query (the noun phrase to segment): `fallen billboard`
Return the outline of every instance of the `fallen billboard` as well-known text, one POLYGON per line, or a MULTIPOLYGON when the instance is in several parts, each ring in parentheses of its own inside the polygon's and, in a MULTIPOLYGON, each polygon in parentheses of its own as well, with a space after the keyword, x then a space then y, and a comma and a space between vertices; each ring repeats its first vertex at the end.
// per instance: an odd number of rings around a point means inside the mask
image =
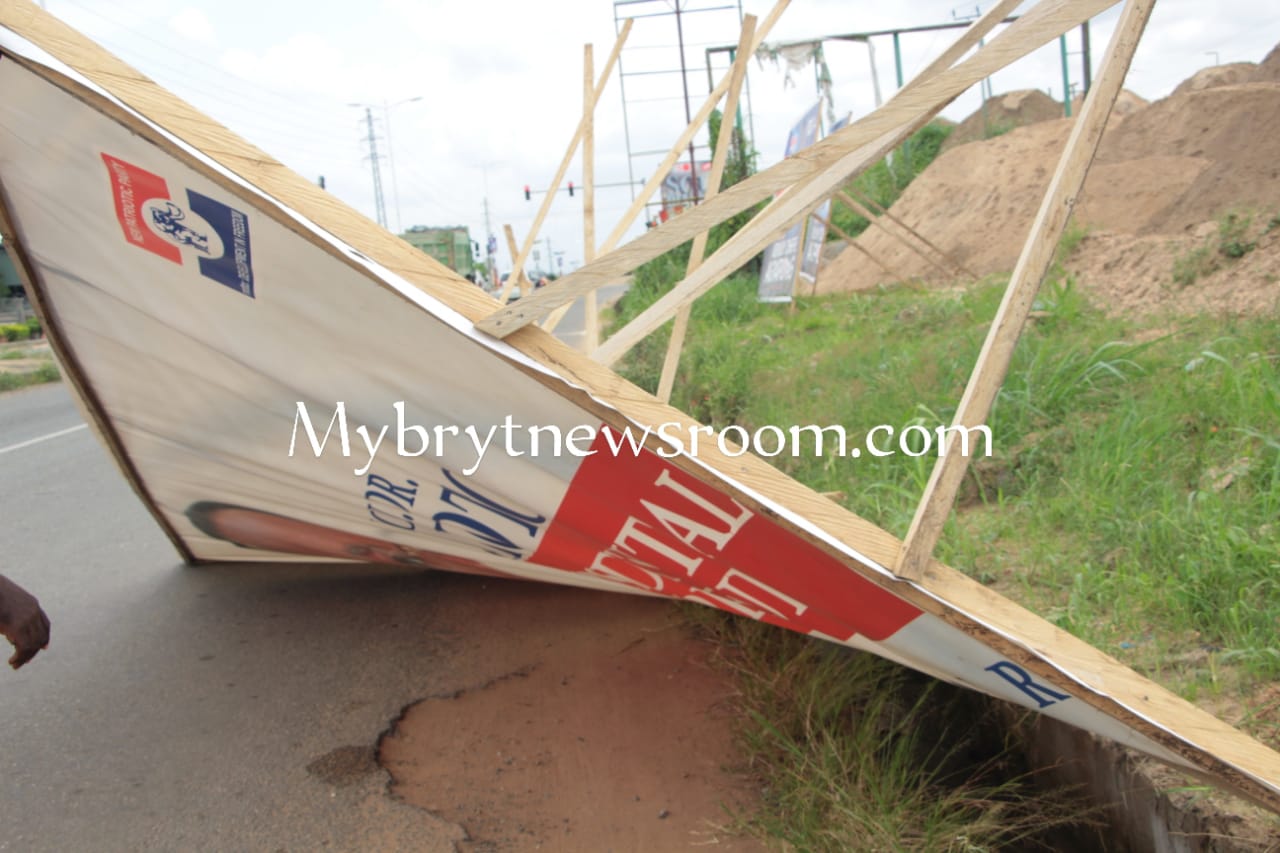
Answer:
POLYGON ((1280 810, 1280 756, 1059 629, 940 563, 918 582, 893 575, 899 540, 821 497, 534 327, 499 341, 476 327, 498 307, 495 300, 201 115, 30 4, 3 0, 0 14, 0 223, 88 419, 154 517, 187 561, 323 558, 400 563, 694 601, 876 654, 1108 737, 1280 810))

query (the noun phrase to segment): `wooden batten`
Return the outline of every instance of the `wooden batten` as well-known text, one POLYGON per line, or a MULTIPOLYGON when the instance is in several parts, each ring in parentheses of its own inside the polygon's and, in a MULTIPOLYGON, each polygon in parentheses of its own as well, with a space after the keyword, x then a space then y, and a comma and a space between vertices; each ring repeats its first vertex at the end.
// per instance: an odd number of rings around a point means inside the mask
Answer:
POLYGON ((864 217, 872 227, 878 228, 946 276, 950 276, 952 271, 902 235, 887 227, 879 217, 865 206, 854 199, 847 193, 842 190, 836 193, 836 197, 848 208, 855 213, 864 217))
MULTIPOLYGON (((502 288, 500 297, 503 302, 507 299, 514 284, 520 284, 522 289, 522 296, 526 296, 532 292, 532 283, 528 280, 522 264, 515 266, 509 276, 507 284, 502 288)), ((513 229, 510 224, 504 224, 504 233, 509 252, 513 258, 518 257, 517 242, 513 229)))
MULTIPOLYGON (((594 113, 596 105, 596 95, 591 83, 593 72, 592 45, 586 45, 584 59, 584 108, 583 123, 585 128, 582 149, 583 185, 584 262, 588 263, 595 259, 596 251, 594 203, 594 113)), ((584 295, 584 351, 589 353, 598 345, 600 330, 596 290, 584 295)))
MULTIPOLYGON (((730 85, 732 71, 722 78, 709 94, 701 107, 672 145, 649 179, 599 248, 601 254, 610 253, 616 248, 660 185, 671 168, 683 154, 696 134, 706 122, 730 85)), ((791 0, 776 0, 775 5, 757 29, 749 52, 753 55, 789 4, 791 0)), ((621 272, 630 272, 634 267, 621 272)), ((689 239, 697 235, 690 233, 689 239)))
MULTIPOLYGON (((516 269, 523 270, 541 227, 548 213, 586 130, 587 115, 579 123, 536 214, 525 240, 518 253, 512 252, 513 267, 512 278, 501 292, 500 301, 505 306, 516 269)), ((592 102, 596 101, 603 92, 632 28, 633 20, 627 18, 620 31, 593 93, 592 102)))
MULTIPOLYGON (((1116 32, 1107 51, 1102 70, 1085 101, 1046 193, 955 415, 953 426, 970 428, 986 422, 1005 376, 1037 291, 1052 262, 1056 248, 1077 199, 1155 0, 1127 0, 1116 32)), ((923 576, 968 467, 968 457, 949 452, 951 433, 947 445, 934 468, 908 532, 894 573, 909 580, 923 576)))
MULTIPOLYGON (((707 184, 707 199, 718 194, 732 141, 734 125, 741 89, 752 54, 749 49, 755 40, 755 16, 747 15, 744 19, 733 65, 731 69, 729 85, 707 184)), ((692 305, 684 306, 676 316, 661 372, 656 396, 664 403, 669 402, 674 383, 675 374, 686 336, 692 305)), ((694 240, 686 270, 686 276, 696 270, 702 261, 709 233, 703 231, 694 240)))
POLYGON ((935 252, 955 271, 973 281, 980 277, 960 263, 917 230, 893 214, 889 209, 882 207, 864 194, 851 191, 850 195, 862 203, 874 213, 884 217, 898 226, 935 252))
POLYGON ((829 219, 819 217, 825 226, 846 242, 847 247, 855 250, 879 266, 882 271, 900 281, 905 280, 905 276, 889 267, 866 248, 857 243, 855 239, 829 219))

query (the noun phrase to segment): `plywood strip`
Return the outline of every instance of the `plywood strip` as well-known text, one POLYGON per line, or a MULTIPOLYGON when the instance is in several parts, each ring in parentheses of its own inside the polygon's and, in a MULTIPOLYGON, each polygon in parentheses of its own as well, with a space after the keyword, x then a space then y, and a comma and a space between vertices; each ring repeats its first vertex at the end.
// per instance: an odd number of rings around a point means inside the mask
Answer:
MULTIPOLYGON (((956 413, 952 426, 967 428, 985 423, 1006 373, 1038 289, 1051 264, 1060 237, 1071 214, 1155 0, 1128 0, 1099 76, 1084 103, 1050 183, 956 413)), ((948 452, 955 434, 949 433, 946 447, 936 463, 910 527, 895 571, 901 578, 918 579, 924 573, 968 467, 968 456, 948 452)))

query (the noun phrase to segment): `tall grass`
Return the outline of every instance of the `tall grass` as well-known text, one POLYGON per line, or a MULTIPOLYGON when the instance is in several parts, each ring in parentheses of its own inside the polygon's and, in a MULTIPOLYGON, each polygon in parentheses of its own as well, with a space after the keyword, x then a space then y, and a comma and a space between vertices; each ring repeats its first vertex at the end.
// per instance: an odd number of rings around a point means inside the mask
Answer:
MULTIPOLYGON (((992 457, 974 459, 937 556, 1188 697, 1226 693, 1248 708, 1249 696, 1280 678, 1280 366, 1275 317, 1136 321, 1102 316, 1058 266, 1040 294, 989 421, 995 443, 992 457)), ((951 731, 932 712, 960 701, 941 684, 928 691, 901 669, 830 645, 722 616, 717 632, 739 674, 748 723, 742 736, 768 789, 766 810, 751 820, 755 830, 804 850, 986 850, 1011 845, 1025 826, 1021 802, 1058 816, 1057 800, 1028 792, 1008 754, 994 749, 958 779, 949 744, 967 751, 966 732, 951 731)), ((949 423, 1002 295, 1004 281, 988 280, 961 292, 902 287, 798 302, 796 310, 755 304, 753 278, 743 276, 718 286, 696 308, 672 403, 712 425, 842 424, 855 442, 876 424, 949 423)), ((935 459, 933 457, 777 457, 769 461, 817 490, 843 492, 845 506, 900 536, 910 523, 935 459)), ((663 345, 633 351, 621 370, 644 386, 656 386, 663 345)), ((1275 739, 1262 713, 1242 723, 1265 739, 1275 739)))
MULTIPOLYGON (((1159 330, 1101 315, 1064 276, 1043 288, 1034 319, 1023 335, 990 419, 996 449, 991 459, 977 459, 938 549, 940 557, 1011 594, 1069 630, 1193 693, 1209 676, 1203 667, 1181 670, 1169 661, 1208 654, 1229 663, 1250 683, 1280 676, 1280 510, 1280 391, 1274 319, 1162 321, 1159 330)), ((900 288, 800 302, 795 312, 755 304, 748 276, 720 285, 696 311, 672 402, 713 425, 843 424, 856 442, 875 424, 949 423, 1000 298, 1003 281, 989 281, 962 293, 900 288)), ((857 458, 777 456, 773 463, 818 490, 845 492, 847 507, 901 536, 905 533, 934 459, 872 456, 857 458)), ((655 385, 663 349, 635 353, 622 369, 642 384, 655 385)))
POLYGON ((980 724, 988 706, 973 694, 920 676, 877 657, 781 631, 737 617, 691 606, 690 617, 716 639, 741 688, 742 736, 752 770, 763 782, 766 808, 740 818, 746 829, 805 851, 986 851, 1035 840, 1071 824, 1088 825, 1091 815, 1068 800, 1065 791, 1050 795, 1036 788, 1016 749, 1001 737, 1001 726, 980 724))

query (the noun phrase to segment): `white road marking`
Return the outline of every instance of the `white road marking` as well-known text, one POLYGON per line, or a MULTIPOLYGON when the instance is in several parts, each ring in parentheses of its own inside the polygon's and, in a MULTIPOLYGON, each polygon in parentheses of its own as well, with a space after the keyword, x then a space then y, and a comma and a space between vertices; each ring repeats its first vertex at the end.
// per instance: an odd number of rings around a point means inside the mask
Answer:
POLYGON ((59 437, 87 428, 87 424, 82 424, 48 434, 11 445, 6 447, 0 448, 0 454, 3 454, 21 449, 47 440, 59 437))

